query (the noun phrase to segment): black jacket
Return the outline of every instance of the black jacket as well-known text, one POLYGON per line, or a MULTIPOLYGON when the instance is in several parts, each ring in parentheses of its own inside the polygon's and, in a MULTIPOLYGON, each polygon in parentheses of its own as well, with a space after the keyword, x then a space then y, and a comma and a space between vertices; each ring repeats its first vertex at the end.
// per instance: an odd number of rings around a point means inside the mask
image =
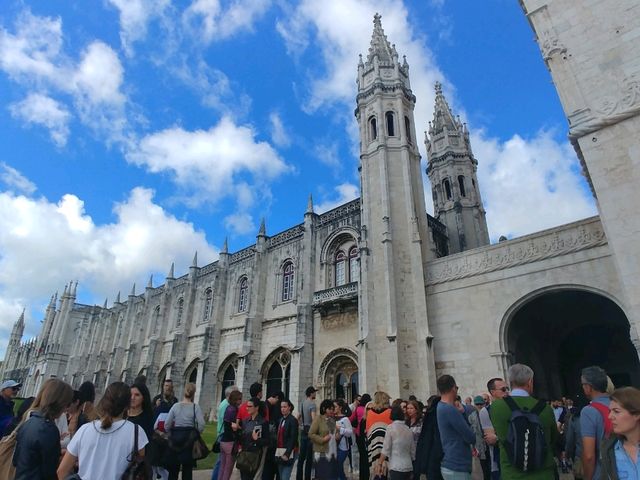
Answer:
POLYGON ((269 424, 259 414, 254 420, 250 418, 242 421, 242 427, 241 442, 242 450, 249 451, 258 451, 269 445, 269 424), (254 429, 259 427, 260 433, 258 440, 253 440, 252 434, 254 429))
POLYGON ((611 435, 611 437, 603 440, 600 452, 601 475, 600 473, 601 480, 618 480, 617 467, 614 448, 618 440, 623 441, 616 435, 611 435))
MULTIPOLYGON (((282 448, 286 448, 285 455, 290 459, 293 451, 297 447, 298 443, 298 421, 291 414, 282 419, 284 431, 283 430, 284 447, 282 448)), ((277 427, 279 432, 280 425, 279 423, 277 427)))
POLYGON ((442 459, 444 455, 443 452, 437 420, 437 405, 441 399, 437 398, 433 403, 427 412, 423 420, 423 426, 417 443, 416 452, 416 460, 414 466, 414 478, 419 478, 420 474, 425 474, 429 480, 442 480, 442 475, 440 469, 442 459))
POLYGON ((16 468, 15 480, 46 480, 57 479, 56 470, 61 456, 60 439, 60 433, 54 422, 46 419, 38 412, 32 412, 30 418, 17 430, 17 441, 13 458, 13 464, 16 468))

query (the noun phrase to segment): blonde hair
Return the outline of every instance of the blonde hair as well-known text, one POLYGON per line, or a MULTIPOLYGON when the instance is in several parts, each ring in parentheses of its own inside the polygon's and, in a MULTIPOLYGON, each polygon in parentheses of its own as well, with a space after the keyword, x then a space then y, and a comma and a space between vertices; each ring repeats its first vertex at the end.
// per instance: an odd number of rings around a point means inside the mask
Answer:
POLYGON ((196 385, 193 383, 187 383, 185 387, 184 393, 184 397, 193 400, 195 395, 196 389, 196 385))
POLYGON ((372 408, 378 410, 382 410, 390 407, 390 396, 386 392, 378 391, 374 393, 372 404, 372 408))

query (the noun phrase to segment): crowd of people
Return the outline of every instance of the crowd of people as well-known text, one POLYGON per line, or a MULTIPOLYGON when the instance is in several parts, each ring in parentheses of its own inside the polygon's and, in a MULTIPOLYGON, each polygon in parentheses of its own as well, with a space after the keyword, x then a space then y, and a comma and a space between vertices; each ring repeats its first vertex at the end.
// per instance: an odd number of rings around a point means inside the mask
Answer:
MULTIPOLYGON (((615 388, 604 370, 596 366, 584 368, 579 379, 583 392, 575 398, 539 399, 534 397, 534 371, 523 363, 510 366, 507 378, 488 378, 487 390, 462 400, 454 377, 444 374, 437 379, 437 393, 423 403, 415 397, 393 399, 383 391, 356 396, 350 405, 344 398, 316 400, 317 390, 310 385, 297 409, 283 392, 270 393, 264 401, 262 383, 251 384, 247 399, 236 386, 226 387, 224 399, 217 408, 217 438, 212 450, 219 453, 211 480, 289 480, 295 472, 297 480, 347 480, 346 464, 352 472, 356 456, 359 480, 420 480, 468 480, 555 479, 566 473, 584 480, 611 480, 639 478, 638 457, 640 441, 640 391, 632 387, 615 388)), ((22 385, 9 379, 0 385, 0 478, 23 480, 154 478, 191 480, 196 461, 194 446, 205 427, 204 413, 195 401, 196 385, 187 383, 181 402, 175 397, 171 380, 164 381, 161 393, 152 399, 143 376, 130 385, 114 381, 95 405, 95 388, 87 381, 76 392, 64 381, 52 378, 43 383, 36 397, 24 399, 18 411, 14 413, 14 400, 22 385)))

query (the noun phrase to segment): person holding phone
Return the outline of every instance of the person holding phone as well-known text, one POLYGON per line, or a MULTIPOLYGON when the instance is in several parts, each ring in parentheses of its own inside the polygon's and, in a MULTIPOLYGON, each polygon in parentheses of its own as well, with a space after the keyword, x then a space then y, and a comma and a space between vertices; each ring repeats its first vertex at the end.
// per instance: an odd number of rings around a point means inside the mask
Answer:
MULTIPOLYGON (((266 450, 269 443, 269 427, 268 423, 259 413, 261 405, 260 398, 253 397, 246 403, 246 407, 249 417, 242 421, 242 426, 241 447, 243 452, 250 452, 259 454, 260 458, 260 465, 264 464, 266 450)), ((240 467, 241 480, 252 480, 257 472, 243 471, 240 467)), ((259 467, 257 471, 261 470, 259 467)))

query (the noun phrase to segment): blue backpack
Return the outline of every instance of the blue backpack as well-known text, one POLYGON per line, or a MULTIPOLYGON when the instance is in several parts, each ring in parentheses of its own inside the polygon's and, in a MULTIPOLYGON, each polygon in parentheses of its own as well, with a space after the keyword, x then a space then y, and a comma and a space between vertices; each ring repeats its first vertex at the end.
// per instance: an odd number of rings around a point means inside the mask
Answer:
POLYGON ((507 435, 504 445, 507 455, 510 464, 522 472, 531 472, 541 469, 544 465, 548 448, 544 433, 544 429, 539 416, 547 404, 541 400, 530 410, 525 407, 519 407, 511 396, 503 398, 511 411, 511 416, 509 420, 507 435))

